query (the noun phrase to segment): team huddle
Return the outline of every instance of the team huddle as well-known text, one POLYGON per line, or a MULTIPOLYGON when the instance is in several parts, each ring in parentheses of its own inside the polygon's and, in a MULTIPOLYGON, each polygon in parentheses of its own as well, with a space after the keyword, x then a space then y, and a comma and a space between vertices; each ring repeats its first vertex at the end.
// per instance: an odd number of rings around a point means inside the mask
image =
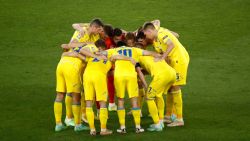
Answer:
POLYGON ((72 25, 75 30, 75 32, 69 43, 61 45, 63 52, 56 71, 56 89, 57 95, 54 104, 54 112, 56 124, 55 129, 56 132, 64 130, 69 126, 74 126, 75 132, 86 130, 90 130, 90 135, 96 135, 95 119, 100 120, 100 135, 109 135, 114 132, 107 128, 108 116, 108 112, 117 111, 120 128, 116 130, 117 133, 126 134, 126 128, 125 119, 126 115, 132 115, 134 120, 136 133, 141 133, 145 131, 141 126, 141 119, 142 115, 141 110, 144 100, 146 101, 149 113, 154 123, 147 128, 147 131, 162 131, 165 125, 169 127, 184 126, 184 122, 182 112, 182 96, 181 87, 186 84, 186 80, 189 61, 189 56, 186 50, 178 39, 179 35, 171 30, 161 27, 159 19, 145 23, 134 32, 128 32, 119 28, 113 28, 110 24, 105 24, 99 19, 94 19, 89 23, 77 23, 72 25), (124 103, 127 96, 131 102, 131 110, 126 113, 124 103), (66 114, 65 122, 66 126, 62 123, 62 104, 65 100, 66 114), (150 75, 152 79, 148 85, 145 79, 144 75, 150 75), (156 51, 150 51, 146 49, 151 45, 156 51), (95 103, 97 111, 95 116, 93 109, 95 103), (117 105, 115 102, 115 96, 117 100, 117 105))

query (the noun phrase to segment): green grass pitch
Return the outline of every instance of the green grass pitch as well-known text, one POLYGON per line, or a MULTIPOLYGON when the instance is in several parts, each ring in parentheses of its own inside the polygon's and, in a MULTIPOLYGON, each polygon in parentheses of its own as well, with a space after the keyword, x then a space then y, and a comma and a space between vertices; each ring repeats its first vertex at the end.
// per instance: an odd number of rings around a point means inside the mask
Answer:
MULTIPOLYGON (((124 1, 106 0, 75 0, 71 1, 61 0, 0 0, 0 123, 0 141, 76 141, 99 140, 106 141, 115 140, 119 141, 138 140, 166 141, 176 140, 180 141, 193 140, 233 141, 250 139, 250 89, 249 85, 250 75, 250 47, 250 19, 249 0, 160 0, 156 1, 150 0, 128 0, 124 1), (163 27, 168 28, 180 34, 180 40, 189 52, 191 59, 188 76, 188 84, 183 90, 184 112, 185 126, 180 128, 165 128, 163 132, 155 133, 147 132, 138 135, 133 132, 133 124, 131 116, 127 118, 128 135, 115 134, 107 137, 90 137, 87 132, 76 133, 71 129, 58 133, 54 132, 53 102, 55 97, 55 70, 61 54, 60 44, 69 42, 73 32, 71 25, 76 22, 87 22, 95 17, 100 17, 107 23, 129 30, 133 30, 148 20, 160 19, 163 27)), ((107 126, 114 130, 118 127, 118 121, 116 113, 112 112, 107 126)), ((146 128, 153 121, 148 117, 144 117, 141 125, 146 128)), ((144 115, 148 115, 146 105, 143 110, 144 115)))

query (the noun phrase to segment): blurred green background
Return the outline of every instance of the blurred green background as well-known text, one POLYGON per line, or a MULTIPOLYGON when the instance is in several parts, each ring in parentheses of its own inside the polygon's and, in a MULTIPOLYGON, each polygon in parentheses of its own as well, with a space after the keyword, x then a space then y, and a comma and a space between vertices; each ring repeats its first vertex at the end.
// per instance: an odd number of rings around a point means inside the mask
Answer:
MULTIPOLYGON (((250 78, 249 72, 250 68, 249 46, 250 42, 250 19, 249 0, 160 0, 156 1, 150 0, 129 0, 125 1, 105 0, 76 0, 72 1, 48 0, 0 0, 0 94, 0 122, 0 141, 26 140, 46 141, 111 140, 158 140, 184 140, 249 140, 250 122, 250 90, 248 82, 250 78), (183 89, 184 114, 185 126, 180 128, 165 128, 163 132, 146 132, 142 134, 135 134, 132 118, 128 116, 127 121, 128 135, 115 134, 108 137, 92 137, 86 132, 76 133, 71 129, 58 133, 54 132, 53 102, 55 97, 55 70, 61 54, 60 44, 68 42, 73 34, 72 23, 81 22, 88 22, 94 17, 99 17, 105 22, 124 29, 133 31, 146 21, 161 19, 161 25, 180 34, 180 40, 189 52, 191 58, 188 77, 188 85, 183 89)), ((112 112, 109 117, 108 126, 115 131, 118 126, 118 119, 116 113, 112 112)), ((146 128, 152 121, 147 115, 146 105, 143 110, 142 126, 146 128)))

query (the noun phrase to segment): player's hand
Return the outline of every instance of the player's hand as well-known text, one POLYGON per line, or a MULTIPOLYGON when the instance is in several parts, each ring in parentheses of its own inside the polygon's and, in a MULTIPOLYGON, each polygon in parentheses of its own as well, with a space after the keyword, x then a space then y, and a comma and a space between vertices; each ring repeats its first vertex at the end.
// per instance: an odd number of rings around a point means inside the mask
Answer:
POLYGON ((69 49, 68 44, 63 44, 62 43, 61 48, 65 49, 69 49))
POLYGON ((100 55, 96 58, 99 60, 107 60, 107 57, 103 55, 100 55))

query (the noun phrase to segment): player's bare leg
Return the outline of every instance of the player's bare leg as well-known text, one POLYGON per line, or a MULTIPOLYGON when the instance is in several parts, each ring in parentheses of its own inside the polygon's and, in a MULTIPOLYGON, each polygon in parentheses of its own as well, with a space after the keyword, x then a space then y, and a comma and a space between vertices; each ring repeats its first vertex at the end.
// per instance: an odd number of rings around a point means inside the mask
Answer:
POLYGON ((112 130, 107 129, 106 124, 107 124, 108 116, 108 112, 106 104, 106 101, 101 101, 99 102, 100 104, 100 110, 99 119, 100 117, 101 130, 100 135, 109 135, 113 133, 112 130))
POLYGON ((65 95, 65 93, 57 92, 57 93, 54 104, 54 112, 56 124, 55 129, 56 132, 58 132, 66 129, 67 127, 63 125, 61 120, 62 116, 62 103, 64 99, 65 95))
POLYGON ((96 111, 95 120, 99 120, 100 109, 100 105, 99 101, 95 101, 96 105, 96 111))
POLYGON ((117 105, 115 103, 115 94, 114 79, 114 70, 112 70, 108 72, 108 78, 107 76, 108 81, 108 85, 107 83, 108 88, 109 102, 108 110, 111 111, 116 111, 117 109, 117 105))
POLYGON ((176 116, 177 116, 176 120, 175 120, 171 123, 167 125, 169 127, 184 126, 183 114, 182 109, 183 107, 182 106, 183 102, 182 104, 182 99, 181 86, 173 86, 170 88, 170 92, 173 96, 174 107, 176 111, 176 116))
POLYGON ((141 110, 139 106, 138 105, 138 97, 135 97, 131 98, 132 111, 132 115, 133 115, 136 128, 136 133, 140 133, 145 131, 144 130, 143 127, 142 129, 140 124, 141 120, 141 110))
MULTIPOLYGON (((142 109, 144 101, 145 90, 144 89, 142 85, 142 82, 140 81, 138 81, 139 91, 138 99, 137 102, 138 100, 138 105, 140 108, 141 109, 142 109)), ((132 109, 126 114, 128 115, 132 115, 132 109)), ((143 117, 142 112, 141 110, 140 118, 141 117, 143 117)))

